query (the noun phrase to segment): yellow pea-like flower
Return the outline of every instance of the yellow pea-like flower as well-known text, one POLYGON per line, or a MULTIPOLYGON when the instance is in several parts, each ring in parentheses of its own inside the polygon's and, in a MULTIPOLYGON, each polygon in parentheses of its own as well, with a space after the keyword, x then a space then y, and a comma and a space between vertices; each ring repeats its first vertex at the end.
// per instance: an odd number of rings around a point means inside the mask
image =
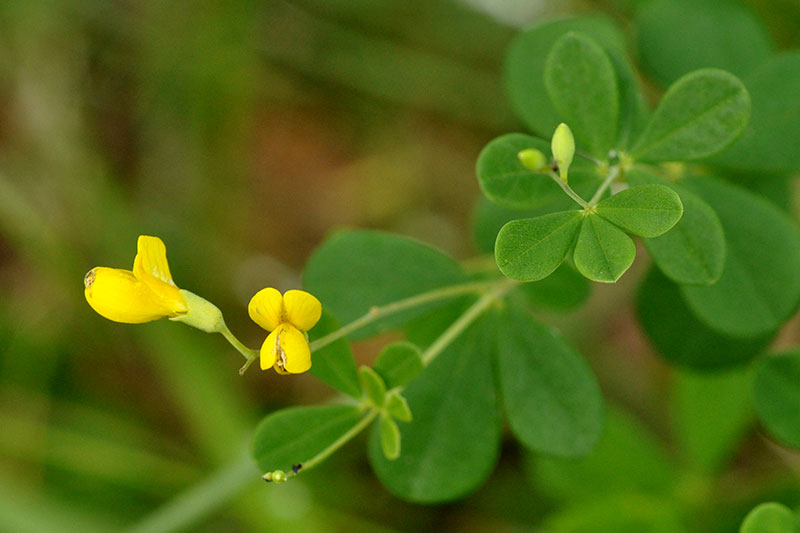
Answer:
POLYGON ((260 365, 262 369, 274 368, 278 373, 303 373, 311 368, 311 353, 306 333, 320 320, 322 308, 319 300, 307 292, 299 290, 290 290, 283 294, 273 288, 265 288, 254 295, 249 304, 248 309, 251 319, 263 328, 271 332, 260 349, 260 365))
POLYGON ((104 267, 97 267, 89 271, 85 277, 85 297, 90 306, 100 315, 113 321, 127 323, 142 323, 166 317, 173 318, 186 314, 189 310, 182 291, 174 284, 167 262, 165 244, 157 237, 141 235, 138 240, 137 251, 132 271, 128 270, 104 267))

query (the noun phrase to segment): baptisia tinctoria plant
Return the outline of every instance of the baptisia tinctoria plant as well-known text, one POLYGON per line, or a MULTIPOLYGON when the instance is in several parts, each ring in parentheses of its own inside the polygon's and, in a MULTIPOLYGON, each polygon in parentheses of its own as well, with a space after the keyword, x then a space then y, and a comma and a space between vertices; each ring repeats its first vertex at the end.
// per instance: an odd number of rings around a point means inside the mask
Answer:
MULTIPOLYGON (((553 328, 536 319, 530 310, 556 312, 572 311, 588 298, 592 282, 615 283, 635 261, 637 236, 655 264, 640 287, 639 319, 658 352, 675 365, 709 368, 730 366, 754 358, 795 310, 800 299, 800 235, 787 214, 721 177, 733 160, 722 154, 761 133, 747 130, 752 99, 743 81, 719 67, 688 71, 673 80, 651 112, 623 50, 623 40, 612 24, 600 18, 563 19, 524 32, 513 42, 505 68, 511 103, 534 134, 509 133, 489 142, 478 157, 476 172, 484 196, 473 223, 479 257, 462 263, 442 251, 406 237, 375 231, 339 231, 329 236, 310 257, 303 274, 304 292, 263 289, 250 301, 249 315, 269 333, 260 351, 261 367, 288 373, 308 371, 343 395, 327 405, 292 407, 267 415, 254 431, 251 453, 268 481, 286 481, 315 466, 369 427, 368 457, 378 478, 396 495, 412 502, 440 502, 464 496, 486 481, 496 465, 505 427, 528 453, 552 471, 559 458, 578 458, 594 452, 606 421, 606 410, 597 380, 583 357, 553 328), (349 343, 393 331, 394 335, 370 365, 357 367, 349 343), (701 331, 699 343, 676 343, 676 332, 701 331)), ((142 237, 133 272, 97 268, 87 278, 87 299, 100 314, 117 321, 142 322, 163 317, 198 324, 232 338, 221 319, 196 319, 199 298, 173 286, 160 240, 142 237)), ((781 387, 772 386, 784 371, 798 372, 797 354, 786 354, 762 366, 756 382, 762 417, 782 440, 800 444, 795 414, 776 408, 781 387)), ((245 368, 260 354, 232 341, 248 359, 245 368)), ((616 408, 611 410, 612 438, 621 432, 616 408)))

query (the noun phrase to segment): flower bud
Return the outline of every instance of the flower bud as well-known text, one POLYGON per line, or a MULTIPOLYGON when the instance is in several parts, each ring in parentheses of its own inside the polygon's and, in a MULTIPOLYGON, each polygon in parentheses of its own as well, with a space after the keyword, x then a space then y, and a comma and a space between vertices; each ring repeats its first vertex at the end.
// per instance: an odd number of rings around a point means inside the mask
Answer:
POLYGON ((517 155, 520 162, 525 168, 534 172, 540 172, 546 169, 547 165, 547 161, 545 156, 540 150, 529 148, 520 151, 517 155))
POLYGON ((575 143, 573 135, 568 125, 561 123, 556 129, 552 138, 551 147, 554 158, 558 166, 561 178, 564 182, 568 182, 568 170, 573 158, 575 151, 575 143))
POLYGON ((274 470, 276 471, 266 473, 262 477, 265 481, 270 482, 282 483, 287 481, 288 477, 284 471, 280 470, 274 470))

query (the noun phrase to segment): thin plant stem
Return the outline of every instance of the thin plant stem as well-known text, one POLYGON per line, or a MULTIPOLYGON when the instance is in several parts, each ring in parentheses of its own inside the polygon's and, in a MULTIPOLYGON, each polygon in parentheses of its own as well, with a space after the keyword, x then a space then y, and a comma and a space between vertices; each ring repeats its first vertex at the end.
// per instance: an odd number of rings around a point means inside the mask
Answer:
POLYGON ((563 180, 558 176, 554 172, 547 175, 549 175, 561 188, 567 195, 582 207, 585 208, 589 206, 589 204, 569 186, 569 184, 563 180))
POLYGON ((342 338, 375 321, 408 309, 447 298, 483 291, 498 284, 497 280, 485 281, 471 282, 442 288, 423 293, 382 306, 372 307, 366 314, 335 331, 316 340, 310 344, 312 353, 342 338))
POLYGON ((257 358, 259 354, 258 350, 251 349, 246 346, 234 335, 223 321, 218 330, 232 346, 244 356, 246 360, 245 364, 239 369, 239 374, 243 375, 249 367, 257 358))
POLYGON ((620 170, 618 165, 615 165, 609 169, 609 174, 601 185, 597 190, 589 202, 588 207, 592 207, 597 205, 602 196, 612 183, 620 174, 620 170))
POLYGON ((289 474, 290 477, 296 475, 301 471, 307 471, 318 465, 343 446, 354 438, 370 425, 380 411, 372 407, 358 423, 323 450, 313 457, 301 463, 300 469, 289 474))
POLYGON ((422 359, 425 366, 427 366, 445 349, 479 316, 493 303, 500 298, 518 283, 511 280, 505 280, 492 291, 486 293, 471 306, 455 321, 426 349, 422 355, 422 359))

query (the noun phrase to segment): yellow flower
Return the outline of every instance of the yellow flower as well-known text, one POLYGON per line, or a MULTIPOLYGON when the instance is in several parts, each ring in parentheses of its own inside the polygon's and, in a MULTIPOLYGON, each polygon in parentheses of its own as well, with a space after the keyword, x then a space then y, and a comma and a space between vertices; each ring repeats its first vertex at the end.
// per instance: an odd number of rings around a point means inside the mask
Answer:
POLYGON ((100 315, 113 321, 127 323, 142 323, 166 317, 176 317, 188 313, 188 307, 182 291, 173 282, 166 257, 166 249, 164 243, 157 237, 143 235, 138 237, 137 252, 132 271, 105 267, 95 267, 85 275, 85 297, 90 306, 100 315))
POLYGON ((322 308, 319 300, 309 293, 299 290, 290 290, 283 294, 273 288, 265 288, 254 295, 249 304, 248 309, 251 319, 263 328, 271 332, 260 349, 260 365, 263 371, 273 366, 277 372, 282 374, 306 372, 311 366, 311 354, 306 332, 319 321, 322 308))

